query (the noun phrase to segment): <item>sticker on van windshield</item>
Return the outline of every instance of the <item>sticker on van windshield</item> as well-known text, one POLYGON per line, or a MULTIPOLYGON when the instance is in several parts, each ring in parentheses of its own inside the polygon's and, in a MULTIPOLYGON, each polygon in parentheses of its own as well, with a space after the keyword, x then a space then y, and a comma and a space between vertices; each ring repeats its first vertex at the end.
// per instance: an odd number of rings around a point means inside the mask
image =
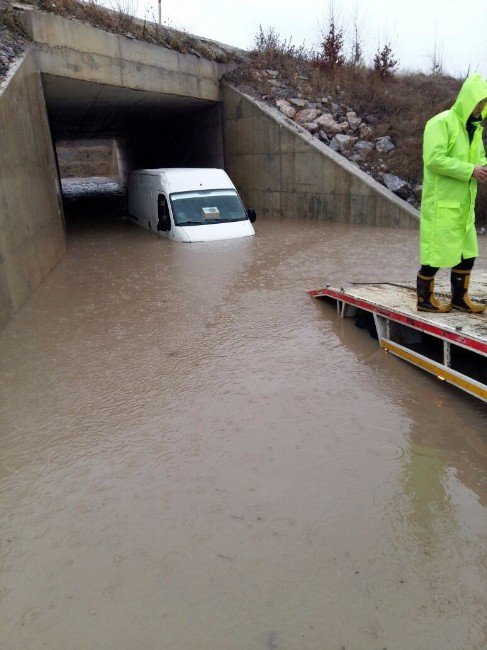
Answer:
POLYGON ((218 208, 216 207, 204 207, 202 208, 203 216, 205 219, 216 219, 220 218, 220 213, 218 208))

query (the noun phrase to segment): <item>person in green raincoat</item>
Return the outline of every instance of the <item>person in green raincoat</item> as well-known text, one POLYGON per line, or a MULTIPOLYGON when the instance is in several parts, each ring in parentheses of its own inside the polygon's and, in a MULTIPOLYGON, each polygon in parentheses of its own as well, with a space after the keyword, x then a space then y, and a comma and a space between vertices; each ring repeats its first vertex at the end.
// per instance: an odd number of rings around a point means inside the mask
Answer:
POLYGON ((470 276, 478 250, 474 211, 478 182, 487 181, 487 161, 482 138, 482 122, 487 116, 487 82, 481 75, 473 74, 466 79, 452 108, 433 117, 427 122, 424 133, 423 150, 424 172, 420 219, 420 261, 422 265, 417 277, 417 307, 419 311, 446 312, 456 309, 471 313, 482 313, 487 305, 473 302, 468 295, 470 276), (434 277, 440 267, 451 267, 452 300, 450 304, 442 304, 434 295, 434 277))

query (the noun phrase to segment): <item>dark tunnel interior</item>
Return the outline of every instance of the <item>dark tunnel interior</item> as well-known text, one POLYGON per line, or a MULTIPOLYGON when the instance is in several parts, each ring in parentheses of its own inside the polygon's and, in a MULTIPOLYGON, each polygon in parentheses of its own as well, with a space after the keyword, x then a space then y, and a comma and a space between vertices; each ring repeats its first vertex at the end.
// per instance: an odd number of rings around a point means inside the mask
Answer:
POLYGON ((43 75, 43 86, 62 190, 63 205, 68 235, 71 228, 94 219, 105 220, 117 219, 126 212, 126 191, 129 174, 133 169, 168 167, 224 167, 222 104, 198 99, 130 89, 43 75))

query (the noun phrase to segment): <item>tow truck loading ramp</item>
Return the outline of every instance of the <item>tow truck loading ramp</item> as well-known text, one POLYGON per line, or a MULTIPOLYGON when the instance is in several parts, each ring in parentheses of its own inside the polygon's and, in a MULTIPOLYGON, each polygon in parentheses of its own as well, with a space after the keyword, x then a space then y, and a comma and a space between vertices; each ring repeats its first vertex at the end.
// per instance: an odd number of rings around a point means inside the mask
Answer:
MULTIPOLYGON (((336 301, 337 311, 341 318, 360 317, 370 321, 363 326, 376 335, 381 348, 435 375, 438 379, 450 383, 487 403, 487 312, 478 315, 464 313, 456 310, 442 314, 416 311, 416 289, 413 283, 354 282, 338 289, 328 285, 323 289, 307 291, 311 297, 336 301)), ((485 303, 487 294, 487 271, 473 271, 469 293, 473 300, 485 303)), ((448 302, 450 298, 449 282, 437 282, 435 293, 448 302)))

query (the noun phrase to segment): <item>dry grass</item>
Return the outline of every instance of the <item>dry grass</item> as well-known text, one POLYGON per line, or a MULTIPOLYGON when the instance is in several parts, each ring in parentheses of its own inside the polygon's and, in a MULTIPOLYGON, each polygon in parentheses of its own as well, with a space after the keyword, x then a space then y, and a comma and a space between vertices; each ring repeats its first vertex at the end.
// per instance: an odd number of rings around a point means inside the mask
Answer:
POLYGON ((217 62, 228 63, 239 59, 238 55, 230 51, 225 51, 217 46, 199 39, 185 32, 154 23, 138 19, 134 14, 130 0, 115 0, 113 10, 103 7, 95 0, 57 0, 53 2, 49 0, 25 0, 27 4, 33 5, 44 11, 67 18, 76 19, 109 32, 123 35, 178 51, 182 53, 190 53, 217 62))
POLYGON ((391 136, 397 148, 389 157, 390 167, 400 176, 415 181, 420 181, 422 174, 422 162, 421 158, 422 136, 426 121, 436 114, 450 107, 454 101, 462 83, 454 78, 437 75, 433 76, 422 74, 397 75, 386 80, 381 80, 370 70, 363 69, 359 71, 344 73, 341 80, 341 84, 347 103, 354 107, 358 114, 371 113, 379 119, 384 133, 387 126, 387 134, 391 136))
POLYGON ((6 77, 12 61, 26 49, 29 40, 24 32, 18 12, 14 10, 10 3, 5 0, 0 0, 0 82, 6 77), (6 54, 7 49, 11 54, 6 54))
POLYGON ((3 0, 0 3, 0 27, 6 30, 15 35, 23 37, 25 36, 20 19, 18 15, 13 9, 9 3, 3 0))

